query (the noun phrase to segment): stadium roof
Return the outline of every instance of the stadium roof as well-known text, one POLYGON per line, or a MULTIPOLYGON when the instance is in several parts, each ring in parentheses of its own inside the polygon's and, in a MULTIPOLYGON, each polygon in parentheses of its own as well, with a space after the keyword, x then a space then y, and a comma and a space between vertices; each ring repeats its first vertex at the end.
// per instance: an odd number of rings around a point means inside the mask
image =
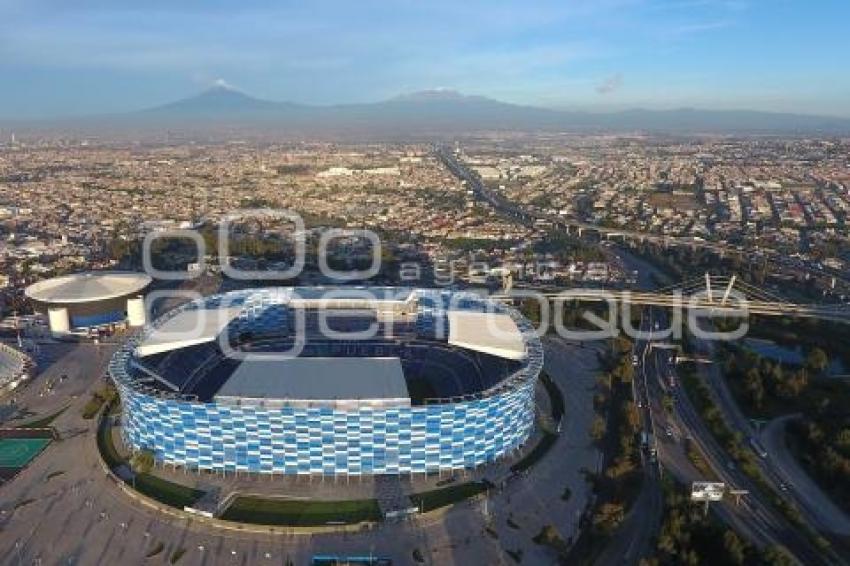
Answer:
POLYGON ((179 349, 216 340, 222 331, 241 311, 242 307, 216 307, 192 309, 181 311, 151 331, 137 347, 135 355, 142 357, 179 349))
POLYGON ((75 303, 84 303, 121 297, 137 293, 151 283, 152 279, 147 274, 134 272, 88 272, 57 277, 37 282, 26 288, 25 293, 31 299, 45 303, 56 303, 60 304, 75 303))
POLYGON ((395 357, 367 358, 350 358, 307 357, 279 359, 245 359, 215 395, 216 400, 241 400, 245 399, 286 400, 345 401, 374 400, 409 405, 410 399, 400 360, 395 357))
POLYGON ((452 345, 497 356, 503 358, 517 360, 523 359, 526 355, 524 339, 516 324, 509 315, 500 313, 465 311, 449 311, 447 314, 449 322, 449 332, 448 343, 452 345))

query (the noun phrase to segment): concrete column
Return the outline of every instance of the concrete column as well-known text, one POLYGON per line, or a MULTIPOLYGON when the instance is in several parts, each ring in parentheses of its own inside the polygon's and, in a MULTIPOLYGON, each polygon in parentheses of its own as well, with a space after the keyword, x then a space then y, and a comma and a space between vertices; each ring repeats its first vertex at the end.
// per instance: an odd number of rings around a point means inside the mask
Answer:
POLYGON ((144 300, 142 297, 134 297, 127 300, 127 306, 126 304, 129 327, 140 327, 145 325, 146 321, 146 314, 144 300))
POLYGON ((50 330, 54 334, 68 334, 70 331, 70 320, 67 308, 63 307, 52 307, 48 309, 48 322, 50 330))

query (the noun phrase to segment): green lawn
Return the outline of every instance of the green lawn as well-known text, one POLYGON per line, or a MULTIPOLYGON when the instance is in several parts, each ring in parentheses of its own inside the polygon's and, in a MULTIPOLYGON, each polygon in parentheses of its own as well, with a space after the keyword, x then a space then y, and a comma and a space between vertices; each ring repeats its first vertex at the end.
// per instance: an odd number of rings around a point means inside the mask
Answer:
MULTIPOLYGON (((162 503, 181 509, 195 502, 203 496, 203 491, 167 481, 150 474, 140 474, 136 476, 134 486, 137 491, 162 503)), ((96 439, 98 448, 106 464, 112 469, 127 462, 120 455, 113 444, 110 426, 101 423, 98 427, 96 439)))
POLYGON ((474 496, 485 491, 490 486, 485 482, 468 482, 434 490, 413 494, 410 498, 414 505, 420 508, 423 513, 459 502, 474 496))
POLYGON ((99 424, 97 432, 97 445, 102 456, 105 462, 110 469, 114 468, 126 462, 118 453, 112 441, 111 427, 104 424, 99 424))
POLYGON ((366 521, 378 521, 382 517, 376 500, 330 501, 317 501, 255 498, 256 497, 237 497, 221 517, 225 520, 258 524, 292 526, 314 526, 332 523, 342 523, 351 524, 366 521))
POLYGON ((204 492, 200 490, 195 489, 168 481, 149 474, 138 474, 135 479, 135 489, 140 492, 162 503, 181 509, 195 502, 203 496, 204 492))

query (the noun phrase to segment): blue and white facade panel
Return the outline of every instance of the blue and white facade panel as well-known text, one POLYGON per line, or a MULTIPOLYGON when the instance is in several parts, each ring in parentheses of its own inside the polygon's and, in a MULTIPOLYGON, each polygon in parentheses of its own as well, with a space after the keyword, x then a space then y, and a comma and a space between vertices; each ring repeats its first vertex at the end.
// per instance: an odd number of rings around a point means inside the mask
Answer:
POLYGON ((196 469, 287 474, 398 474, 474 467, 497 459, 522 445, 531 433, 534 420, 533 384, 494 397, 442 405, 429 405, 392 409, 366 409, 342 412, 330 409, 235 407, 214 403, 199 404, 188 401, 155 398, 123 387, 125 443, 135 448, 151 450, 160 462, 196 469))

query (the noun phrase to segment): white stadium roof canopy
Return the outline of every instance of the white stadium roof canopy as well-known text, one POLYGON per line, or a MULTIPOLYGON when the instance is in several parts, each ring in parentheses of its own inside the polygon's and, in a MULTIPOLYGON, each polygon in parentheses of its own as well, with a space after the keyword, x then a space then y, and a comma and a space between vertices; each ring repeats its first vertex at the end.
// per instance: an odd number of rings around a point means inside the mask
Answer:
POLYGON ((142 357, 184 348, 191 346, 214 341, 230 322, 240 314, 242 307, 212 307, 208 308, 189 309, 178 313, 151 331, 136 348, 136 355, 142 357))
POLYGON ((134 294, 139 292, 151 283, 152 279, 148 274, 133 272, 119 272, 89 272, 62 276, 44 280, 35 283, 26 288, 25 293, 28 297, 39 302, 59 304, 84 303, 111 299, 134 294))
POLYGON ((447 314, 449 322, 449 331, 448 344, 493 355, 498 357, 516 360, 524 359, 526 355, 524 339, 514 320, 507 314, 487 312, 461 311, 449 311, 447 314))
MULTIPOLYGON (((523 335, 510 315, 502 313, 452 310, 447 312, 449 327, 448 344, 512 360, 524 360, 527 354, 523 335)), ((202 307, 181 311, 152 330, 137 347, 136 356, 143 357, 214 341, 233 319, 239 316, 243 307, 202 307)), ((316 304, 311 296, 300 300, 298 304, 288 303, 296 308, 322 308, 333 310, 342 306, 364 306, 355 301, 338 300, 328 304, 316 304)))

